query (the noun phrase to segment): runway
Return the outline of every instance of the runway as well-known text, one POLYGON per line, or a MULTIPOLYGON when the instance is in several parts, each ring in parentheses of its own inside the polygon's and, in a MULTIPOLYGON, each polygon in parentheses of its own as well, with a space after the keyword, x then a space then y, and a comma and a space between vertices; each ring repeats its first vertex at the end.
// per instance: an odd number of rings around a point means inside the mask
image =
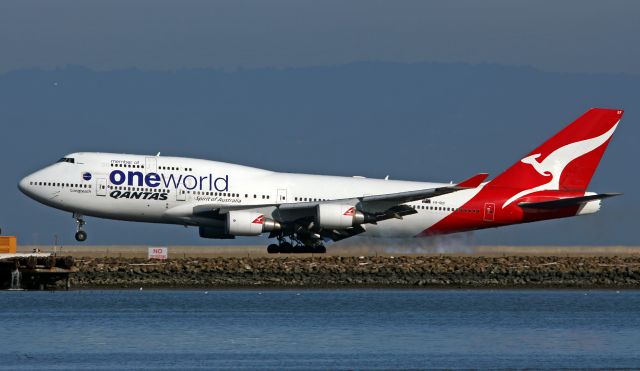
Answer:
MULTIPOLYGON (((432 247, 369 245, 348 246, 340 245, 328 245, 326 256, 405 256, 424 255, 428 256, 437 255, 466 256, 640 256, 640 246, 473 246, 455 245, 443 247, 432 247)), ((108 257, 141 258, 147 257, 148 246, 142 245, 84 245, 42 246, 23 245, 18 247, 18 252, 25 253, 32 252, 36 249, 43 252, 56 252, 62 255, 70 255, 76 257, 108 257)), ((169 258, 203 257, 207 258, 224 257, 255 257, 262 256, 281 257, 292 256, 289 254, 267 254, 265 245, 249 245, 245 246, 231 245, 195 246, 173 246, 167 245, 169 258)), ((306 257, 312 254, 301 254, 306 257)))

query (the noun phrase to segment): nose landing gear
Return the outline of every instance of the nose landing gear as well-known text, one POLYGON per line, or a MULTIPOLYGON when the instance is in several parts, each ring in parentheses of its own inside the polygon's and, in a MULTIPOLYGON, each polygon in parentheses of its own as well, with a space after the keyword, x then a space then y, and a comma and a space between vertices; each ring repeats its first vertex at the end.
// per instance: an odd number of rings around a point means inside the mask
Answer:
POLYGON ((82 217, 82 215, 74 212, 73 217, 77 224, 77 231, 75 234, 75 239, 80 242, 84 242, 87 238, 87 234, 83 229, 83 228, 86 223, 82 217))
POLYGON ((85 241, 87 237, 87 233, 83 231, 77 231, 75 235, 75 239, 80 242, 81 242, 85 241))

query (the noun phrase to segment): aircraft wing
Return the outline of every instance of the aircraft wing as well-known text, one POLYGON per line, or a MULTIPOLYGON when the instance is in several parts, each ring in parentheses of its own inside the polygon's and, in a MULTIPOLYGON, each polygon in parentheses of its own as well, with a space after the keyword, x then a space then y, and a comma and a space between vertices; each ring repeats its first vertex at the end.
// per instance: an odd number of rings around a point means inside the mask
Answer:
POLYGON ((165 215, 179 218, 188 218, 193 217, 217 219, 224 220, 226 212, 234 210, 247 210, 264 211, 275 208, 274 216, 284 226, 284 230, 290 233, 313 233, 320 237, 336 241, 362 233, 366 230, 365 225, 358 225, 343 230, 327 229, 318 228, 314 223, 318 206, 322 204, 340 204, 353 205, 367 216, 365 223, 374 223, 392 218, 401 219, 405 216, 418 213, 413 207, 404 204, 409 202, 426 199, 468 189, 476 188, 488 177, 488 173, 480 173, 459 183, 441 187, 393 193, 373 195, 366 195, 360 197, 309 202, 283 203, 279 204, 273 203, 254 205, 223 206, 219 205, 184 205, 168 210, 165 215))
POLYGON ((420 190, 374 195, 370 195, 347 199, 338 199, 314 202, 288 203, 278 205, 278 214, 285 224, 294 225, 295 233, 306 232, 311 232, 323 238, 336 241, 357 235, 366 231, 366 224, 375 224, 381 221, 394 218, 401 219, 406 216, 418 213, 413 207, 404 204, 409 202, 426 199, 466 189, 476 188, 489 176, 485 172, 474 176, 462 182, 448 186, 420 190), (341 230, 317 228, 314 224, 314 219, 316 215, 318 206, 324 203, 355 205, 357 210, 365 213, 365 223, 341 230))
MULTIPOLYGON (((480 173, 459 183, 448 186, 418 190, 384 194, 374 195, 368 195, 359 197, 308 202, 282 203, 281 204, 271 203, 248 205, 227 206, 213 205, 202 205, 194 206, 184 205, 180 207, 180 214, 191 214, 196 215, 214 212, 222 214, 230 210, 248 210, 274 207, 283 212, 312 209, 315 209, 319 204, 328 203, 344 203, 357 205, 359 210, 371 212, 382 211, 410 202, 439 196, 455 192, 466 189, 476 188, 488 177, 488 173, 480 173)), ((179 208, 174 208, 177 212, 179 208)))
POLYGON ((453 185, 435 188, 376 195, 368 195, 356 198, 342 199, 338 199, 323 201, 295 203, 287 203, 279 205, 279 209, 283 211, 310 208, 314 208, 321 203, 351 203, 356 202, 359 210, 369 212, 380 212, 388 209, 394 206, 414 201, 430 198, 447 194, 466 189, 476 188, 488 177, 488 173, 480 173, 460 183, 453 185))

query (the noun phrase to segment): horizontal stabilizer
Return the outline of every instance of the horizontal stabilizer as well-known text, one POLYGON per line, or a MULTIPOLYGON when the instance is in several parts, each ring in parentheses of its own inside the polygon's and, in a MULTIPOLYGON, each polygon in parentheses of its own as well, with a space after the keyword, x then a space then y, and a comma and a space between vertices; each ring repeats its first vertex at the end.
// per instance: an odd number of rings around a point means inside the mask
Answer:
POLYGON ((603 199, 615 196, 621 195, 621 193, 605 193, 601 194, 597 194, 585 196, 565 198, 556 200, 545 201, 537 202, 526 202, 520 203, 517 205, 523 208, 538 209, 559 209, 567 207, 579 205, 590 201, 603 199))

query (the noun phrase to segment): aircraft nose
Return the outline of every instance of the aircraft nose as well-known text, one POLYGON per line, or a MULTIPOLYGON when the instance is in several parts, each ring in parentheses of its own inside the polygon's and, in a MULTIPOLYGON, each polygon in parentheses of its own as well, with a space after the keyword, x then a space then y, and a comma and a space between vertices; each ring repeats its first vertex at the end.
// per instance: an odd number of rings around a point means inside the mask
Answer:
POLYGON ((18 184, 18 187, 21 192, 27 195, 29 194, 28 191, 28 181, 26 176, 25 178, 21 179, 18 184))

